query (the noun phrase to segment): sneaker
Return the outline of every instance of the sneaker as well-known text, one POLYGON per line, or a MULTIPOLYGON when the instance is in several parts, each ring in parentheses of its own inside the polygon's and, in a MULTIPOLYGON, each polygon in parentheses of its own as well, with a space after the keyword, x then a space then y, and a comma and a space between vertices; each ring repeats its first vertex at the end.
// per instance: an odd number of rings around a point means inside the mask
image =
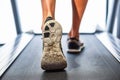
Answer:
POLYGON ((67 39, 68 45, 68 52, 71 53, 77 53, 82 52, 80 51, 84 48, 84 44, 79 41, 78 39, 73 37, 74 38, 69 38, 67 39))
POLYGON ((63 53, 61 46, 62 30, 62 28, 60 24, 56 21, 51 18, 53 17, 48 17, 45 22, 43 32, 42 31, 43 39, 43 54, 41 62, 41 68, 45 70, 62 70, 67 67, 67 64, 66 59, 63 53))

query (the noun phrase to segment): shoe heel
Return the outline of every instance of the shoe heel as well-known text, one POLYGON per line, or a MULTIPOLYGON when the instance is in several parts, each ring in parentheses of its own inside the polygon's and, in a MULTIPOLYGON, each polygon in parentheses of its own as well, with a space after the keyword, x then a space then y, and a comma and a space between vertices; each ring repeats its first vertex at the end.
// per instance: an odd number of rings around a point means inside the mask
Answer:
POLYGON ((47 21, 44 26, 43 35, 44 40, 43 38, 43 40, 45 43, 52 44, 55 42, 60 42, 61 41, 62 33, 62 28, 60 24, 56 21, 54 20, 49 20, 51 21, 47 21))

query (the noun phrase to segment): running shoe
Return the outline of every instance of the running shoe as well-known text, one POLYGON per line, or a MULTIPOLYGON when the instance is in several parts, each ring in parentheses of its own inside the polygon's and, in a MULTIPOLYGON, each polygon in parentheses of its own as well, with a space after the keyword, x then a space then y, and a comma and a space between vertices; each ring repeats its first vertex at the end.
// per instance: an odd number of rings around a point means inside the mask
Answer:
POLYGON ((44 28, 42 33, 43 39, 43 51, 41 63, 41 68, 45 70, 62 70, 67 67, 67 62, 62 50, 61 45, 62 32, 62 28, 60 24, 51 17, 47 17, 46 22, 45 20, 44 28))

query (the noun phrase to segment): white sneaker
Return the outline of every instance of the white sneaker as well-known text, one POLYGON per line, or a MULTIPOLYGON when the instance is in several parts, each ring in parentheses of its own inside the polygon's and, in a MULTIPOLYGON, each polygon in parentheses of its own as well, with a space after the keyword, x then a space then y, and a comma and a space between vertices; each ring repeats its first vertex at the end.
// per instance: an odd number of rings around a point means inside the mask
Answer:
POLYGON ((61 46, 62 30, 62 28, 60 24, 56 21, 54 20, 50 17, 48 17, 44 25, 44 28, 42 33, 43 37, 43 54, 41 64, 41 68, 45 70, 62 70, 67 67, 67 64, 66 59, 63 53, 61 46))

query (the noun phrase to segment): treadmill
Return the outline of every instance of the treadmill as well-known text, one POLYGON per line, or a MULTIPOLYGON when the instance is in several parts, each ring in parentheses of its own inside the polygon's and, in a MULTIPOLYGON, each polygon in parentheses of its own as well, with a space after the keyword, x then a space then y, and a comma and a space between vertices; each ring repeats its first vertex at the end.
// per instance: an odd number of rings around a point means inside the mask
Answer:
POLYGON ((1 45, 0 50, 0 80, 120 80, 120 26, 119 28, 120 23, 118 22, 117 26, 117 37, 112 34, 113 32, 114 24, 116 17, 119 22, 120 17, 119 12, 120 14, 120 1, 118 0, 113 0, 112 10, 110 11, 108 10, 109 6, 109 0, 105 0, 107 1, 106 21, 107 25, 107 31, 96 31, 93 33, 82 33, 80 34, 81 38, 85 45, 85 47, 81 53, 77 54, 73 54, 67 53, 67 34, 63 34, 62 41, 61 39, 63 51, 67 60, 67 68, 64 69, 66 70, 60 71, 45 71, 41 69, 41 65, 42 48, 43 44, 42 43, 42 35, 40 34, 36 34, 32 32, 28 32, 24 33, 21 30, 18 13, 16 5, 16 0, 11 0, 12 7, 15 21, 16 25, 16 30, 18 35, 11 43, 7 43, 3 45, 1 45))

